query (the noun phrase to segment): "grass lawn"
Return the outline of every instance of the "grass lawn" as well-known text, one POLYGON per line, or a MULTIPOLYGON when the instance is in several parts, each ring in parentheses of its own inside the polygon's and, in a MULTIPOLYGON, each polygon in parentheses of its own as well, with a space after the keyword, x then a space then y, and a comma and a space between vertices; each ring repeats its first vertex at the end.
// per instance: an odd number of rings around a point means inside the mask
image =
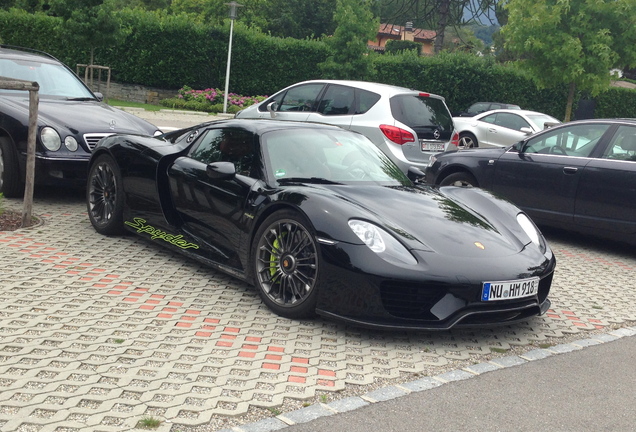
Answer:
POLYGON ((114 99, 109 99, 108 104, 115 107, 127 107, 142 108, 148 111, 158 111, 164 108, 166 108, 158 105, 154 105, 134 102, 118 100, 114 99))

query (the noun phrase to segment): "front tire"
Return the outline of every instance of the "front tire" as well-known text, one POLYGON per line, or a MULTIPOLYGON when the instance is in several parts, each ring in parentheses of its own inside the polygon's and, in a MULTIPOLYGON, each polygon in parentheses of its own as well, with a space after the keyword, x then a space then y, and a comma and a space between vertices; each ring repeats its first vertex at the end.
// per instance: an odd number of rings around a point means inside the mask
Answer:
POLYGON ((87 208, 90 221, 96 231, 104 235, 124 234, 123 214, 124 200, 122 184, 122 177, 118 165, 111 156, 105 154, 98 157, 89 172, 86 191, 87 197, 87 208))
POLYGON ((20 197, 24 190, 24 185, 19 178, 19 167, 16 153, 9 139, 5 137, 0 137, 0 192, 6 197, 20 197))
POLYGON ((305 218, 296 212, 287 209, 273 214, 266 219, 257 231, 252 252, 252 258, 255 284, 264 303, 279 316, 296 319, 314 316, 317 301, 320 264, 320 258, 313 230, 305 218))
POLYGON ((452 174, 451 174, 440 181, 440 186, 448 186, 471 187, 479 187, 478 183, 474 176, 469 173, 465 172, 457 172, 452 174))

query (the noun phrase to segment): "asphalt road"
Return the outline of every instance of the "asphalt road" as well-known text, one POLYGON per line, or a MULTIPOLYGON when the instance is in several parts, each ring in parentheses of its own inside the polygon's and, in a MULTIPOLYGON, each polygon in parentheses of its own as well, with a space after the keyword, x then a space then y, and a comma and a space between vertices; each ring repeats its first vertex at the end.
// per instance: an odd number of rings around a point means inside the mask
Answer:
POLYGON ((633 362, 636 357, 636 335, 614 341, 483 374, 478 376, 358 409, 285 428, 289 432, 341 431, 354 432, 381 431, 385 432, 402 431, 583 431, 636 431, 636 369, 633 362))

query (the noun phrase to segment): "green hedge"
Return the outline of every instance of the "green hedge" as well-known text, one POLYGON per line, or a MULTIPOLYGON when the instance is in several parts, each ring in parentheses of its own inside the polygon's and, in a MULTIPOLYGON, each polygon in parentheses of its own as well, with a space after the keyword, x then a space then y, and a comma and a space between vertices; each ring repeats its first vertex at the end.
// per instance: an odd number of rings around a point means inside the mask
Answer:
MULTIPOLYGON (((169 15, 165 13, 126 9, 117 12, 123 32, 121 43, 109 48, 95 50, 95 63, 112 67, 112 81, 178 90, 185 85, 195 89, 224 88, 229 34, 229 23, 224 26, 213 26, 192 21, 187 15, 169 15)), ((547 113, 560 119, 564 118, 567 93, 567 86, 538 90, 529 76, 510 65, 496 63, 493 58, 460 53, 423 57, 411 51, 402 51, 395 54, 369 54, 374 66, 374 73, 364 79, 414 88, 444 96, 452 112, 460 111, 477 101, 498 101, 517 104, 524 108, 547 113)), ((286 86, 304 80, 321 78, 318 66, 329 56, 329 47, 323 41, 271 37, 241 25, 240 20, 234 23, 230 92, 245 95, 269 95, 286 86)), ((72 44, 61 19, 40 14, 29 14, 20 10, 0 11, 0 39, 6 44, 26 46, 49 52, 73 68, 79 63, 89 63, 90 53, 72 44)), ((613 87, 597 97, 595 117, 636 117, 636 91, 613 87)))
POLYGON ((636 90, 622 88, 612 87, 595 98, 596 102, 595 115, 596 118, 636 118, 636 90))
POLYGON ((462 53, 442 54, 431 57, 419 57, 407 53, 402 55, 384 55, 375 58, 377 79, 383 82, 403 86, 437 94, 444 96, 451 112, 460 112, 476 101, 496 101, 517 104, 523 108, 547 113, 559 118, 564 117, 567 92, 566 87, 540 91, 528 76, 511 66, 496 63, 492 57, 482 58, 462 53))

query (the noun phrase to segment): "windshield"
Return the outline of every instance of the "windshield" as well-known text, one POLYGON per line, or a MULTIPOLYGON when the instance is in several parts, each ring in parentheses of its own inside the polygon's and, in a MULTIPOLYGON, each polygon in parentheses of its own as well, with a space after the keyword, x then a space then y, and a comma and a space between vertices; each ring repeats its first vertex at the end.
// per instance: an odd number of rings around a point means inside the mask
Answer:
MULTIPOLYGON (((58 64, 43 63, 34 61, 27 61, 11 59, 0 59, 0 76, 16 79, 24 80, 38 83, 40 87, 39 93, 40 97, 54 96, 68 98, 87 98, 94 99, 94 97, 82 82, 75 75, 62 65, 58 64)), ((17 90, 0 90, 3 92, 17 92, 17 90)))
POLYGON ((363 135, 343 130, 306 128, 289 129, 273 131, 263 134, 261 140, 269 181, 280 184, 293 182, 332 183, 371 183, 387 185, 406 185, 411 183, 400 169, 383 153, 363 135))

